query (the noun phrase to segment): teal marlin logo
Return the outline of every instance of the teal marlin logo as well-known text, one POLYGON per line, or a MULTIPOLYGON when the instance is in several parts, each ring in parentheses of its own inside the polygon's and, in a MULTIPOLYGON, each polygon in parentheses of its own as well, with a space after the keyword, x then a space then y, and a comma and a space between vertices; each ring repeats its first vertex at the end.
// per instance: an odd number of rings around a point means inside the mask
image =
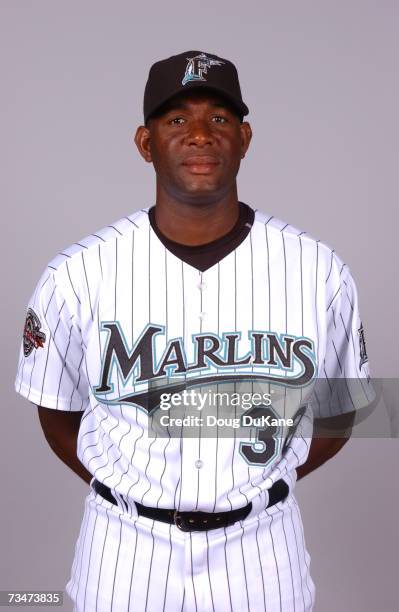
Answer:
POLYGON ((194 81, 206 81, 203 75, 207 74, 208 68, 214 66, 218 66, 224 64, 224 62, 208 57, 204 52, 192 58, 187 58, 188 62, 185 73, 182 83, 184 86, 187 82, 194 81))

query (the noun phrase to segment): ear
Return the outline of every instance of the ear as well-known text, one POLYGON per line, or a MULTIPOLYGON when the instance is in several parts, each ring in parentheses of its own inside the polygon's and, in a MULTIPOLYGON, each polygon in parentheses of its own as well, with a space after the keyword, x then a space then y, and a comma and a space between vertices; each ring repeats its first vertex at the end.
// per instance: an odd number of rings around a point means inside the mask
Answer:
POLYGON ((244 158, 249 147, 252 137, 252 130, 250 125, 248 122, 244 122, 240 124, 241 142, 241 158, 244 158))
POLYGON ((139 126, 136 131, 134 139, 136 145, 139 152, 144 159, 144 160, 148 162, 152 162, 151 150, 150 145, 150 133, 149 129, 144 126, 139 126))

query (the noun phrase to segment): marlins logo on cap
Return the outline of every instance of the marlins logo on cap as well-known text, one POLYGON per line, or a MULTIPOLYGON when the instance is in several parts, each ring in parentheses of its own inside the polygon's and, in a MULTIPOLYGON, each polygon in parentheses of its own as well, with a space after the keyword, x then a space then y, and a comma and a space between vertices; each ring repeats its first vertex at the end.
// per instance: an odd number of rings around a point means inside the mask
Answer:
POLYGON ((208 57, 205 53, 201 53, 193 58, 187 58, 188 62, 183 80, 182 81, 182 85, 184 85, 188 82, 193 81, 207 81, 202 74, 206 74, 209 67, 215 66, 219 66, 225 63, 225 62, 208 57))

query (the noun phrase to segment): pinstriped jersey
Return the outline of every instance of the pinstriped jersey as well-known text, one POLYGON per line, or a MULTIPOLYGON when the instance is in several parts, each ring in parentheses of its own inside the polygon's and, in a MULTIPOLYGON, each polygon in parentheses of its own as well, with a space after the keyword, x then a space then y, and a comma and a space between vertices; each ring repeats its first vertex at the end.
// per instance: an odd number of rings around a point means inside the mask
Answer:
POLYGON ((305 462, 309 451, 313 417, 330 417, 368 405, 373 397, 356 288, 349 269, 330 247, 282 221, 257 211, 250 233, 236 249, 202 273, 166 249, 150 225, 147 210, 141 210, 69 247, 48 264, 29 302, 15 386, 17 391, 33 403, 52 409, 83 412, 76 453, 89 472, 123 498, 152 506, 213 512, 241 507, 282 477, 293 487, 296 467, 305 462))

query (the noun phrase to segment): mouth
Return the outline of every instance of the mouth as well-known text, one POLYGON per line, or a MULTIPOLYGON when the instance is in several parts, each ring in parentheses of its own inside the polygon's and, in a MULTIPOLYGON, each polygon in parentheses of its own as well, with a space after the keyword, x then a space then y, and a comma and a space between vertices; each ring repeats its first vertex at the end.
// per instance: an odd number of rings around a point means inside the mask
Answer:
POLYGON ((220 160, 213 156, 205 155, 197 156, 192 156, 185 159, 182 165, 190 172, 194 174, 208 174, 213 172, 220 164, 220 160))

